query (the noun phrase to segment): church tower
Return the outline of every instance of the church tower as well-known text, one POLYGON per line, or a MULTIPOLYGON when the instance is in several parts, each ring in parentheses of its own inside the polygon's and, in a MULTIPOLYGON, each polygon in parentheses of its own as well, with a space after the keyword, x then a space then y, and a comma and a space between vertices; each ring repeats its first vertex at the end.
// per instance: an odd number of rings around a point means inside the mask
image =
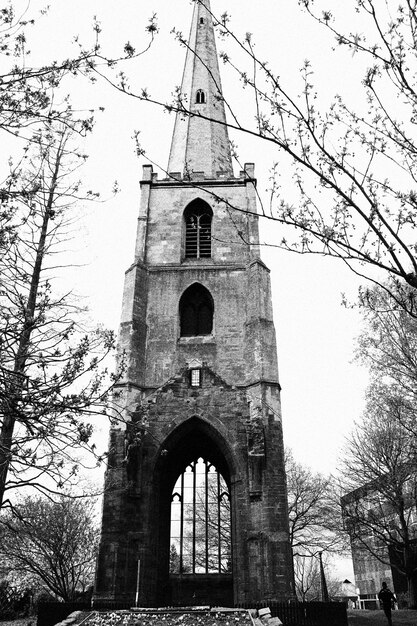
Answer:
POLYGON ((275 331, 273 323, 269 271, 260 258, 254 165, 248 162, 238 176, 234 177, 209 0, 196 0, 181 91, 193 115, 176 115, 167 176, 160 179, 149 164, 143 167, 135 260, 126 272, 119 343, 126 360, 125 380, 118 386, 114 399, 114 422, 111 430, 95 594, 101 600, 122 600, 143 606, 204 604, 229 605, 267 600, 286 600, 292 596, 292 566, 289 536, 275 331))

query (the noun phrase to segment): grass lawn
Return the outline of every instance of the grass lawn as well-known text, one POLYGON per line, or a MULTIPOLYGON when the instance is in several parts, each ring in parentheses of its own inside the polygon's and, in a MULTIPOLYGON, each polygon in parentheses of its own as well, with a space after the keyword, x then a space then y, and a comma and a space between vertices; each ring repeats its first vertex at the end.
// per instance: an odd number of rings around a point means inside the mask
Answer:
POLYGON ((4 622, 0 620, 0 626, 36 626, 36 615, 33 617, 21 617, 23 618, 4 622))
MULTIPOLYGON (((349 626, 384 626, 388 624, 387 620, 382 610, 348 610, 348 622, 349 626)), ((392 618, 393 626, 417 626, 417 610, 400 610, 392 612, 392 618)))

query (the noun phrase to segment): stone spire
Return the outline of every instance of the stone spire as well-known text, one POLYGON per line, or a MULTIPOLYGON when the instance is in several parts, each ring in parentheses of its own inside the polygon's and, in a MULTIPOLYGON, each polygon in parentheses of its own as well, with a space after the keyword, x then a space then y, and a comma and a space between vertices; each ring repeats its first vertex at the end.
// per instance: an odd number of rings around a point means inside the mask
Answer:
POLYGON ((231 153, 227 129, 224 124, 226 120, 217 55, 212 17, 210 11, 210 0, 195 0, 195 5, 186 58, 181 89, 182 96, 185 100, 185 106, 196 115, 186 116, 177 113, 170 153, 168 169, 169 173, 202 172, 205 177, 215 178, 220 174, 233 177, 231 153), (215 121, 204 120, 199 115, 206 116, 215 121))

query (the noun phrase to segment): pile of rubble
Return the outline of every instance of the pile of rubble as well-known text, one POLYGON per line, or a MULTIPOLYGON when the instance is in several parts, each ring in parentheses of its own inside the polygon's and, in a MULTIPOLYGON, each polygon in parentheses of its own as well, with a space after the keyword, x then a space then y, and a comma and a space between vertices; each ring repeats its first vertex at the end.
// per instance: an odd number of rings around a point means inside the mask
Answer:
POLYGON ((134 609, 92 613, 80 622, 78 613, 70 615, 61 625, 68 626, 75 623, 84 626, 279 626, 283 623, 277 618, 273 618, 268 608, 257 610, 217 608, 210 609, 201 607, 197 609, 165 610, 134 609))
POLYGON ((133 609, 130 611, 114 611, 107 613, 96 613, 90 616, 83 622, 83 626, 252 626, 252 621, 248 611, 223 610, 215 609, 210 610, 168 611, 153 611, 137 609, 133 609))

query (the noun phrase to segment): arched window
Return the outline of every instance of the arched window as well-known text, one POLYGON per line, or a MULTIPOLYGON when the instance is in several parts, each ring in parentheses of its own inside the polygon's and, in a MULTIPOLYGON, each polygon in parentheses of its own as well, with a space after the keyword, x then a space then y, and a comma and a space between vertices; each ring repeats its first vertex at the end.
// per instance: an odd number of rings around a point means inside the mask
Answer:
POLYGON ((208 204, 201 200, 195 200, 187 207, 184 213, 185 225, 185 258, 207 258, 211 257, 211 233, 212 211, 208 204))
POLYGON ((230 498, 226 482, 214 465, 200 457, 198 460, 192 462, 179 477, 172 491, 170 547, 170 574, 208 574, 229 573, 231 569, 231 543, 230 498))
POLYGON ((204 24, 204 19, 202 16, 200 19, 200 24, 204 24))
POLYGON ((196 91, 196 104, 205 104, 206 102, 206 96, 204 91, 200 89, 196 91))
POLYGON ((188 288, 183 294, 180 300, 179 310, 180 314, 180 333, 182 337, 207 335, 211 334, 213 327, 213 300, 208 290, 196 282, 188 288))

